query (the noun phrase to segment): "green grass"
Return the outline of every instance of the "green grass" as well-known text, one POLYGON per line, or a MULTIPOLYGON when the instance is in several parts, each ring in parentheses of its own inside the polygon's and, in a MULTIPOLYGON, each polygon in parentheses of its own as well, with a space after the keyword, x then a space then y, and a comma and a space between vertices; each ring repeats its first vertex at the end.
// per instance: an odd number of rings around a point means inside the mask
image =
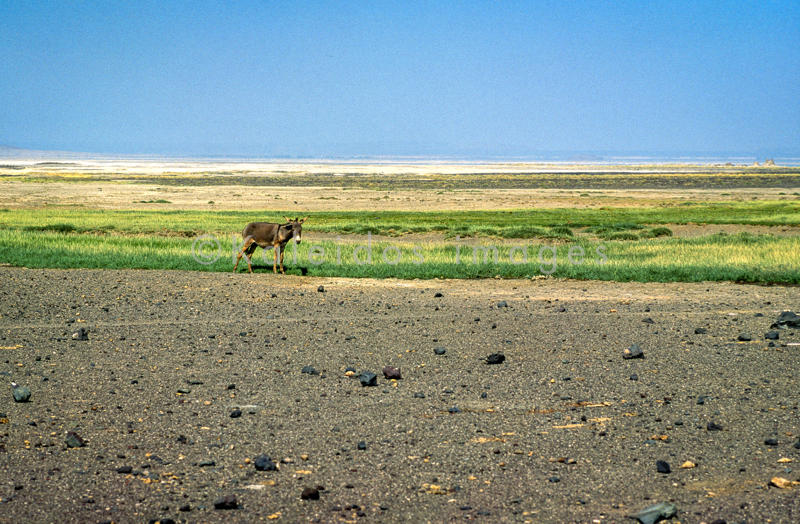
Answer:
MULTIPOLYGON (((413 233, 442 232, 448 237, 496 236, 502 238, 569 238, 572 230, 579 228, 606 228, 610 231, 622 231, 662 225, 691 223, 710 224, 800 225, 800 202, 790 201, 700 203, 689 206, 674 205, 663 207, 606 207, 582 209, 565 208, 503 211, 382 212, 317 212, 312 214, 306 225, 308 231, 345 234, 364 234, 368 231, 379 235, 400 236, 413 233)), ((70 207, 47 207, 49 208, 0 210, 0 229, 51 228, 63 224, 71 225, 76 232, 103 234, 107 233, 181 235, 240 232, 246 223, 257 220, 282 222, 285 211, 266 211, 258 214, 251 211, 183 210, 98 210, 70 207)))
MULTIPOLYGON (((797 202, 763 202, 709 203, 653 208, 557 209, 503 211, 391 212, 315 212, 304 227, 304 241, 298 248, 298 264, 287 263, 287 268, 318 276, 425 278, 531 277, 550 272, 551 263, 539 263, 537 257, 542 246, 558 250, 554 276, 581 279, 653 281, 685 281, 726 280, 756 282, 800 283, 800 239, 747 235, 714 235, 696 238, 671 238, 672 230, 659 224, 703 223, 723 224, 800 225, 797 202), (438 233, 436 242, 419 242, 418 251, 425 263, 415 264, 414 244, 404 241, 396 244, 402 255, 398 265, 383 262, 382 252, 395 257, 391 242, 374 244, 372 264, 358 265, 352 258, 353 245, 345 235, 369 233, 393 238, 415 233, 438 233), (498 262, 472 264, 472 249, 463 242, 465 238, 484 246, 497 244, 498 262), (528 262, 515 264, 508 259, 513 246, 528 246, 528 262), (322 246, 327 256, 320 266, 309 262, 308 251, 310 245, 322 246), (569 248, 584 249, 586 262, 580 265, 568 263, 569 248), (344 243, 314 239, 319 232, 343 235, 344 243), (596 263, 598 247, 603 246, 608 263, 596 263), (461 264, 455 264, 457 244, 461 246, 461 264), (341 263, 335 263, 338 245, 341 263)), ((225 211, 137 210, 115 211, 60 207, 35 209, 0 209, 0 263, 35 268, 175 269, 201 271, 231 271, 233 252, 243 226, 251 220, 280 221, 287 212, 273 211, 255 216, 253 212, 225 211), (205 266, 192 257, 192 244, 203 240, 200 235, 213 235, 220 240, 221 258, 205 266)), ((271 252, 266 264, 257 250, 258 271, 271 270, 271 252)), ((521 250, 515 250, 520 263, 521 250)))
MULTIPOLYGON (((515 246, 508 243, 497 244, 497 264, 488 240, 479 244, 486 248, 488 263, 483 263, 483 252, 461 242, 409 243, 372 243, 371 263, 356 264, 352 254, 359 244, 350 242, 318 241, 309 236, 297 247, 297 264, 292 263, 293 253, 290 245, 285 256, 285 264, 288 273, 322 276, 420 279, 439 278, 484 278, 498 276, 510 278, 528 278, 543 274, 566 278, 623 281, 715 281, 724 280, 749 282, 800 283, 800 239, 741 234, 737 235, 712 235, 698 238, 627 241, 596 241, 578 240, 554 244, 520 240, 515 251, 515 264, 510 261, 510 252, 515 246), (317 254, 318 266, 310 261, 309 250, 313 245, 324 249, 324 256, 317 254), (387 263, 383 257, 384 249, 389 262, 399 257, 398 264, 387 263), (522 260, 522 247, 527 247, 527 263, 522 260), (569 262, 570 249, 574 260, 582 260, 581 264, 569 262), (553 250, 556 254, 555 266, 551 259, 553 250), (456 264, 457 248, 461 262, 456 264)), ((32 231, 0 229, 0 262, 16 266, 40 268, 164 269, 226 272, 232 270, 234 247, 242 240, 230 235, 219 237, 219 249, 214 243, 199 247, 203 240, 182 237, 89 235, 72 232, 32 231), (198 259, 193 258, 193 242, 198 259), (214 261, 207 265, 199 261, 214 261)), ((257 272, 271 272, 272 252, 266 252, 266 261, 258 249, 252 260, 257 272)), ((366 247, 359 250, 360 260, 365 261, 366 247)), ((246 263, 242 261, 239 271, 246 270, 246 263)))

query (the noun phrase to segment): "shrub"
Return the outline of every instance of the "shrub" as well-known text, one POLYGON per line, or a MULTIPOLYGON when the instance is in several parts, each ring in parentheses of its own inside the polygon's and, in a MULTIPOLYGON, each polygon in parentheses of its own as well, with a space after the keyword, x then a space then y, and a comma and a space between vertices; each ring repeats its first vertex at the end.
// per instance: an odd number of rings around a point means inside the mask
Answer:
POLYGON ((638 235, 634 233, 628 232, 614 232, 602 236, 606 240, 620 240, 635 241, 640 239, 638 235))
POLYGON ((655 238, 665 236, 673 236, 673 232, 671 229, 664 227, 656 227, 651 229, 650 229, 641 233, 641 236, 647 238, 655 238))

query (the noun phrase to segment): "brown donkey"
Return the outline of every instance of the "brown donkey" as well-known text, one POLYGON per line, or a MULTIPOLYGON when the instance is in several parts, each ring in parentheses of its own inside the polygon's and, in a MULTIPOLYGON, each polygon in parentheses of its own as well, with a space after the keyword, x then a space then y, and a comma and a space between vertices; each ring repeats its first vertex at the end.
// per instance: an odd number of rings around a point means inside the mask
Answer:
POLYGON ((301 220, 293 219, 283 216, 289 223, 283 224, 260 222, 249 223, 244 229, 242 235, 244 242, 242 249, 238 254, 233 273, 237 271, 239 261, 244 256, 248 265, 249 272, 253 274, 250 258, 257 247, 275 250, 273 270, 277 274, 278 252, 280 252, 280 271, 284 273, 283 261, 284 255, 284 248, 292 239, 299 244, 301 240, 302 223, 309 218, 307 216, 301 220))

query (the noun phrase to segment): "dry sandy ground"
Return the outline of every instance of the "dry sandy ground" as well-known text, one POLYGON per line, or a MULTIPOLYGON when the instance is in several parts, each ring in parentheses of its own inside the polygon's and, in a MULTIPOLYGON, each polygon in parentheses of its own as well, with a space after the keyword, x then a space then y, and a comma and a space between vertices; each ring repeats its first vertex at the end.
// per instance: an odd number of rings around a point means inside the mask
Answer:
POLYGON ((781 309, 800 309, 798 288, 745 286, 722 283, 672 284, 608 283, 548 280, 421 281, 320 279, 264 274, 207 274, 155 271, 70 271, 0 268, 0 377, 31 389, 30 402, 15 402, 8 388, 0 398, 0 522, 229 522, 349 522, 626 523, 642 508, 672 500, 680 523, 800 522, 799 480, 800 428, 797 380, 800 375, 799 330, 781 330, 777 341, 764 338, 781 309), (256 471, 254 460, 265 453, 280 467, 275 471, 256 471), (645 359, 623 360, 623 351, 635 343, 643 347, 645 359), (84 447, 70 448, 64 439, 71 430, 87 442, 84 447), (362 386, 357 377, 364 371, 377 374, 376 386, 362 386), (401 368, 401 380, 382 377, 385 365, 401 368), (226 496, 235 496, 234 510, 213 509, 226 496), (485 358, 502 352, 505 362, 489 366, 485 358), (302 498, 305 489, 318 489, 319 500, 302 498), (80 327, 88 331, 88 341, 72 339, 80 327), (656 461, 669 463, 670 473, 659 473, 656 461), (753 341, 738 341, 744 331, 753 341))
POLYGON ((0 174, 10 177, 25 175, 55 175, 75 182, 27 182, 0 180, 0 206, 86 206, 99 208, 186 209, 278 209, 294 212, 357 210, 400 210, 417 211, 507 209, 652 205, 666 201, 715 201, 794 198, 786 188, 748 189, 652 189, 648 190, 518 189, 393 190, 389 191, 331 187, 251 187, 239 185, 189 186, 161 186, 128 179, 117 183, 89 181, 92 175, 116 178, 167 175, 203 176, 223 173, 247 176, 281 176, 326 175, 334 178, 341 173, 387 176, 408 176, 423 180, 426 175, 493 173, 514 174, 569 173, 708 173, 709 166, 690 166, 660 167, 551 164, 465 163, 427 162, 402 164, 397 162, 345 163, 307 163, 180 161, 98 159, 75 161, 44 162, 40 159, 12 159, 0 166, 0 174), (170 204, 142 204, 137 201, 168 200, 170 204), (11 165, 25 169, 11 169, 11 165))

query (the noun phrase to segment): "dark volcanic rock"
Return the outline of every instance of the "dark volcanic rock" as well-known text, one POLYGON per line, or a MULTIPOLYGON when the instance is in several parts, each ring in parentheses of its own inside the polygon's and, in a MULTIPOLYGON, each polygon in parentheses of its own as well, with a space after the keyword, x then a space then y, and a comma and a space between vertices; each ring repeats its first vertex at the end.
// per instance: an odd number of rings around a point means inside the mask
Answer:
POLYGON ((765 339, 770 340, 778 340, 779 338, 779 332, 776 330, 771 330, 765 334, 765 339))
POLYGON ((319 373, 314 367, 310 366, 306 366, 302 368, 301 373, 312 375, 319 375, 319 373))
POLYGON ((699 327, 701 328, 696 328, 694 331, 695 334, 705 334, 707 333, 707 329, 705 328, 699 327))
POLYGON ((644 358, 643 352, 641 348, 638 344, 633 344, 630 348, 623 351, 623 359, 629 359, 644 358))
POLYGON ((752 340, 752 336, 750 334, 746 333, 742 333, 738 336, 737 340, 740 341, 750 341, 752 340))
POLYGON ((28 387, 22 386, 17 386, 12 389, 12 394, 15 402, 28 402, 31 396, 31 391, 28 387))
POLYGON ((273 462, 269 456, 265 454, 260 454, 254 461, 255 468, 259 471, 275 471, 278 469, 276 464, 273 462))
POLYGON ((496 364, 500 364, 504 362, 505 360, 505 356, 501 353, 494 353, 486 357, 486 363, 491 365, 496 364))
POLYGON ((243 412, 239 409, 236 409, 230 413, 230 418, 237 418, 241 417, 242 413, 243 412))
POLYGON ((434 348, 434 353, 437 355, 444 355, 446 352, 446 348, 442 347, 436 347, 438 348, 434 348))
POLYGON ((238 509, 238 503, 237 499, 235 495, 227 495, 219 498, 214 502, 214 508, 220 510, 233 510, 238 509))
POLYGON ((721 431, 723 430, 722 426, 718 424, 713 421, 712 421, 707 424, 707 430, 710 431, 721 431))
POLYGON ((377 386, 377 375, 371 372, 365 371, 360 375, 359 380, 363 388, 364 387, 373 386, 377 386))
POLYGON ((309 487, 304 489, 301 494, 301 500, 319 500, 320 496, 319 489, 315 487, 313 488, 309 487))
POLYGON ((800 316, 791 311, 783 311, 778 317, 775 323, 772 327, 776 327, 780 329, 793 328, 800 328, 800 316))
POLYGON ((73 340, 83 341, 87 341, 89 340, 88 336, 88 332, 85 328, 81 327, 82 328, 79 328, 77 332, 72 335, 73 340))
POLYGON ((85 445, 85 441, 76 433, 70 430, 66 435, 65 442, 68 447, 73 448, 83 447, 85 445))
POLYGON ((670 466, 666 461, 658 460, 656 463, 656 467, 658 472, 660 473, 667 474, 671 472, 671 470, 670 466))

